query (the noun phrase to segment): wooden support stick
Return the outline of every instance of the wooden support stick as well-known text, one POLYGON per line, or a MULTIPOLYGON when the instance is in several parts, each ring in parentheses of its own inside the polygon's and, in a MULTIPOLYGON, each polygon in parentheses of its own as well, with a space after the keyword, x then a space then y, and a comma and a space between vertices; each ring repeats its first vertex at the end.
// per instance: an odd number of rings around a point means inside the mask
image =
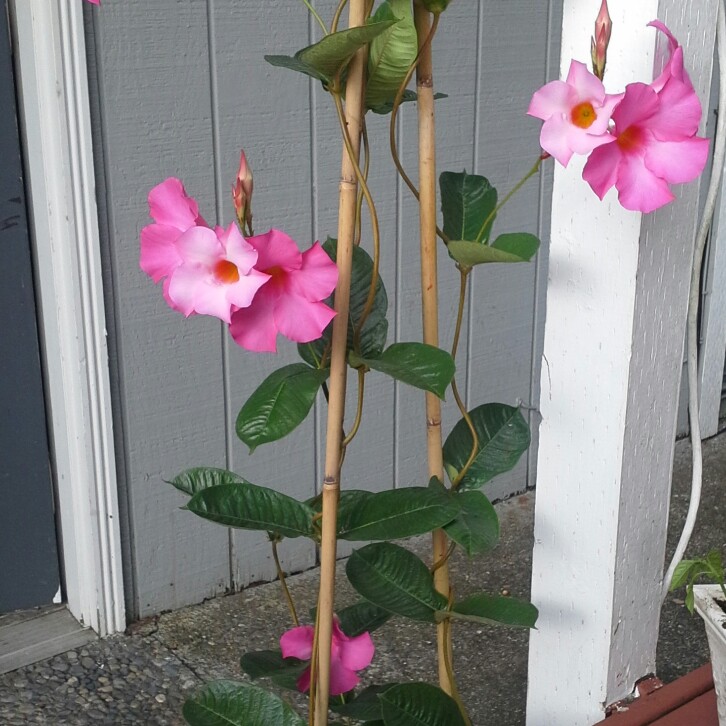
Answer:
MULTIPOLYGON (((426 41, 431 31, 431 15, 424 7, 414 4, 414 17, 421 53, 417 71, 419 143, 420 228, 423 335, 424 343, 438 347, 438 294, 437 271, 435 127, 433 80, 432 43, 426 41)), ((428 475, 444 480, 443 464, 440 399, 434 394, 426 393, 426 408, 428 475)), ((437 631, 439 682, 442 689, 451 695, 452 686, 446 663, 449 644, 444 623, 439 623, 437 631)), ((445 560, 447 552, 447 536, 441 529, 433 533, 433 564, 445 560)), ((444 561, 434 572, 435 586, 448 599, 450 589, 448 564, 444 561)))
MULTIPOLYGON (((314 699, 314 726, 327 726, 330 679, 330 665, 335 586, 337 509, 340 490, 340 478, 347 371, 346 359, 351 275, 357 201, 357 184, 354 161, 350 157, 344 145, 339 193, 339 214, 337 256, 339 279, 335 294, 336 316, 333 323, 325 461, 325 472, 322 495, 322 528, 320 584, 318 607, 317 689, 314 699)), ((366 51, 362 48, 350 64, 346 85, 346 119, 356 161, 359 155, 363 106, 366 51)), ((349 28, 365 24, 367 4, 366 0, 350 0, 349 28)))

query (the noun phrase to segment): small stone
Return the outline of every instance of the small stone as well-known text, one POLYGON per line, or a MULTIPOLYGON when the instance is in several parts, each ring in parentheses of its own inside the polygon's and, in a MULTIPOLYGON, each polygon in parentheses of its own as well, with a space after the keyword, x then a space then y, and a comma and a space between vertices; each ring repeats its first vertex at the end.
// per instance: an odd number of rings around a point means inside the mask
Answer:
POLYGON ((94 661, 90 657, 86 656, 81 659, 81 664, 84 668, 88 669, 92 669, 96 667, 96 665, 94 661))
POLYGON ((78 659, 78 654, 74 651, 69 651, 66 655, 67 660, 72 661, 77 661, 78 659))
POLYGON ((161 704, 166 702, 166 696, 163 694, 158 694, 154 697, 156 701, 161 704))

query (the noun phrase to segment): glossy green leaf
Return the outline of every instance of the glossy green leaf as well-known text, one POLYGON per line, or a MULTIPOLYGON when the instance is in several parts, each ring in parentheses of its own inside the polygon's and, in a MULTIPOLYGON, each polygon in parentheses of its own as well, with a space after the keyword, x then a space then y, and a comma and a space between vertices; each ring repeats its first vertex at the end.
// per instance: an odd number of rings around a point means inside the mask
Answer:
POLYGON ((368 70, 366 90, 366 108, 380 107, 393 100, 406 75, 407 70, 415 58, 418 50, 417 36, 413 20, 411 0, 384 0, 372 18, 373 22, 399 20, 396 23, 377 36, 370 44, 368 60, 368 70))
POLYGON ((500 626, 534 628, 538 615, 538 609, 529 602, 510 597, 481 594, 475 594, 454 604, 450 613, 453 618, 500 626))
POLYGON ((350 365, 357 367, 364 365, 373 370, 381 372, 395 379, 420 389, 431 392, 443 399, 455 372, 455 363, 448 352, 434 346, 416 342, 394 343, 377 358, 365 357, 349 354, 350 365))
POLYGON ((340 622, 340 629, 349 637, 355 637, 366 632, 373 632, 387 622, 391 617, 391 613, 382 609, 366 600, 361 601, 336 612, 340 622))
POLYGON ((359 721, 369 722, 374 721, 382 721, 383 716, 381 703, 378 696, 398 684, 394 683, 369 686, 362 691, 354 698, 344 704, 337 703, 331 700, 330 709, 334 712, 342 716, 359 721))
POLYGON ((465 722, 455 701, 438 687, 425 683, 408 683, 389 688, 379 696, 381 703, 384 722, 386 726, 465 726, 465 722))
POLYGON ((305 420, 315 401, 318 391, 328 375, 327 370, 312 368, 302 363, 296 363, 280 368, 267 377, 246 402, 239 413, 236 423, 236 431, 239 438, 253 451, 258 445, 278 440, 289 434, 305 420))
POLYGON ((217 468, 200 467, 187 470, 178 475, 168 482, 181 491, 191 496, 205 489, 223 484, 235 484, 246 483, 243 478, 232 472, 217 468))
POLYGON ((465 173, 444 172, 440 176, 441 199, 444 225, 442 230, 450 240, 461 240, 476 242, 488 239, 494 218, 489 221, 481 239, 477 238, 484 223, 495 209, 497 202, 497 192, 485 177, 465 173))
MULTIPOLYGON (((362 328, 360 338, 360 352, 362 356, 376 358, 381 355, 386 341, 388 330, 388 322, 386 318, 388 306, 388 300, 385 288, 379 274, 377 281, 373 307, 362 328)), ((373 261, 369 254, 360 247, 354 247, 353 252, 348 341, 348 348, 353 349, 354 330, 361 319, 366 304, 373 271, 373 261)), ((311 365, 318 367, 332 336, 332 322, 324 332, 322 337, 312 343, 297 345, 300 357, 311 365)), ((322 246, 334 262, 337 258, 337 241, 329 238, 322 246)), ((332 307, 334 303, 334 294, 326 302, 332 307)))
POLYGON ((225 680, 220 680, 208 684, 194 697, 186 701, 183 708, 183 715, 189 726, 272 726, 306 726, 306 722, 277 696, 256 686, 250 684, 225 680))
POLYGON ((391 543, 384 542, 369 545, 353 552, 348 561, 346 571, 348 578, 353 586, 364 598, 389 612, 420 621, 435 622, 435 612, 445 609, 447 603, 446 598, 435 590, 432 575, 424 563, 417 557, 407 550, 391 543))
POLYGON ((314 511, 307 505, 277 491, 248 483, 219 485, 199 492, 192 497, 187 506, 189 510, 201 517, 229 527, 273 532, 283 536, 293 538, 303 536, 315 538, 316 532, 313 526, 314 511))
POLYGON ((460 511, 455 519, 444 527, 449 538, 463 548, 466 553, 470 556, 488 551, 495 547, 499 538, 499 520, 495 509, 484 494, 478 491, 464 491, 457 494, 460 511))
POLYGON ((439 14, 446 10, 451 0, 421 0, 421 4, 430 12, 435 14, 439 14))
POLYGON ((309 664, 305 661, 301 661, 295 658, 283 658, 280 650, 267 650, 247 653, 241 657, 240 664, 242 669, 253 681, 262 678, 270 678, 276 685, 289 690, 297 691, 297 681, 309 664))
MULTIPOLYGON (((378 106, 369 108, 371 112, 381 115, 386 115, 392 112, 395 97, 378 106)), ((418 99, 417 93, 411 90, 406 90, 402 97, 401 104, 409 102, 416 102, 418 99)), ((434 93, 434 100, 438 100, 448 98, 448 95, 443 93, 434 93)))
MULTIPOLYGON (((479 488, 497 475, 512 469, 529 446, 531 438, 528 424, 518 408, 498 403, 488 403, 473 409, 469 414, 477 434, 479 446, 473 464, 459 485, 462 490, 479 488)), ((447 438, 443 450, 445 466, 452 482, 468 460, 472 449, 472 439, 471 432, 465 420, 461 418, 447 438)))
POLYGON ((468 241, 454 240, 450 241, 447 247, 449 255, 464 267, 472 267, 480 264, 493 263, 515 263, 529 261, 536 253, 540 244, 538 238, 534 235, 526 233, 502 234, 490 245, 468 241))
POLYGON ((397 22, 393 19, 340 31, 326 36, 318 42, 299 51, 294 56, 276 55, 266 55, 265 59, 268 63, 300 72, 322 81, 326 86, 331 84, 337 74, 345 68, 358 50, 370 42, 397 22))
POLYGON ((445 492, 423 487, 409 487, 373 493, 360 500, 357 506, 344 508, 338 520, 338 539, 353 541, 388 540, 400 539, 429 532, 442 527, 452 521, 459 512, 458 498, 454 498, 445 492))

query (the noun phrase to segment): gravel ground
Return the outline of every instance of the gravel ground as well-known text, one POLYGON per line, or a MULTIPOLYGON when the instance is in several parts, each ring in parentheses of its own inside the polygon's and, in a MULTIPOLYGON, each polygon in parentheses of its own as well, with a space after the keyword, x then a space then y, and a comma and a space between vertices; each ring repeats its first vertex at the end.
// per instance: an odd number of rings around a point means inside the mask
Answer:
MULTIPOLYGON (((183 702, 198 685, 215 678, 240 678, 239 657, 244 651, 274 647, 287 614, 275 582, 132 625, 127 635, 112 637, 0 677, 0 725, 32 724, 168 725, 184 723, 180 716, 183 702)), ((461 626, 455 630, 455 658, 460 688, 476 726, 519 726, 524 723, 527 661, 527 632, 461 626)), ((497 505, 502 527, 502 541, 493 556, 470 561, 461 556, 452 557, 452 574, 460 597, 473 590, 506 591, 525 598, 528 593, 532 543, 533 493, 497 505)), ((396 619, 379 630, 375 662, 365 674, 365 682, 400 680, 435 680, 433 646, 435 635, 432 626, 396 619)), ((701 619, 691 618, 682 606, 682 594, 676 593, 664 606, 658 655, 659 676, 668 682, 709 660, 701 619)), ((726 538, 723 494, 726 477, 726 434, 708 441, 705 448, 704 506, 691 552, 702 553, 715 546, 723 547, 726 538)), ((690 453, 686 442, 680 442, 676 452, 669 549, 673 550, 677 529, 684 519, 688 501, 690 453)), ((303 613, 314 600, 316 571, 290 577, 290 588, 303 613)), ((355 597, 342 577, 338 588, 341 605, 351 603, 355 597)), ((428 537, 410 540, 409 547, 426 557, 428 537)))

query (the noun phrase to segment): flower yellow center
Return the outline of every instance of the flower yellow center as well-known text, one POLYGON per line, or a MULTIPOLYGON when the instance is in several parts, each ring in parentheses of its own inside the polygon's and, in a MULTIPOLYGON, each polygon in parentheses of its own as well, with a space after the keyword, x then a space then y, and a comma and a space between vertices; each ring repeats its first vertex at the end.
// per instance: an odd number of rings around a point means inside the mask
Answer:
POLYGON ((630 126, 618 135, 616 143, 623 152, 631 152, 637 149, 641 145, 642 139, 642 132, 638 126, 630 126))
POLYGON ((587 129, 593 124, 597 117, 595 110, 590 102, 582 102, 571 109, 571 120, 572 124, 580 128, 587 129))
POLYGON ((235 264, 227 260, 219 260, 215 265, 213 271, 214 276, 217 281, 224 284, 230 284, 238 282, 240 278, 239 270, 235 264))

